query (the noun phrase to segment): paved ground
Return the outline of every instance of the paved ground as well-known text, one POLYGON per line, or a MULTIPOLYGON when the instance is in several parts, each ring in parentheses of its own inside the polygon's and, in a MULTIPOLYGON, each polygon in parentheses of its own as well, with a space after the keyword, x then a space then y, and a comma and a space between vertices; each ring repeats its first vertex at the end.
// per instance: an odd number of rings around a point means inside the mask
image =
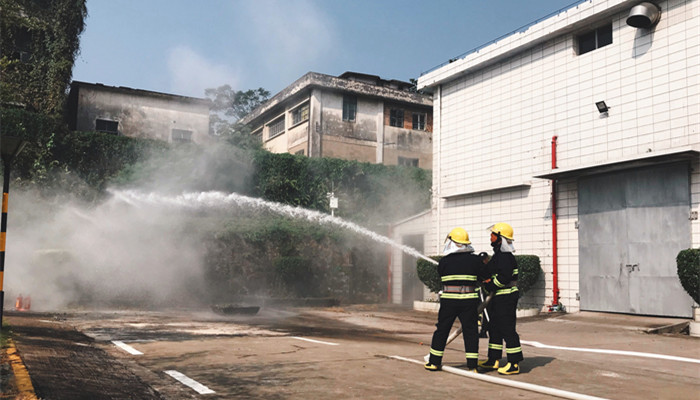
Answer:
MULTIPOLYGON (((644 331, 676 323, 682 320, 593 313, 559 314, 522 319, 517 323, 526 359, 522 364, 522 374, 504 378, 492 372, 483 375, 506 380, 493 383, 445 372, 429 373, 418 364, 427 353, 436 318, 435 314, 376 305, 317 309, 262 309, 256 316, 232 316, 203 311, 137 312, 80 312, 53 314, 5 314, 7 322, 11 325, 17 350, 25 364, 38 397, 44 399, 324 399, 330 398, 399 399, 449 398, 456 396, 528 399, 556 398, 508 386, 502 382, 521 382, 592 396, 615 399, 698 399, 700 391, 700 339, 676 334, 649 334, 644 331), (213 393, 202 394, 178 381, 166 371, 176 371, 192 379, 213 393), (115 345, 112 341, 120 341, 143 354, 134 355, 115 345), (590 349, 630 352, 614 354, 585 351, 590 349), (650 354, 674 357, 679 359, 654 358, 650 354), (397 356, 417 362, 399 361, 391 356, 397 356)), ((445 365, 464 369, 464 351, 459 338, 446 349, 445 365)), ((12 398, 12 384, 1 387, 4 398, 12 398)), ((481 339, 480 354, 486 354, 486 339, 481 339)))

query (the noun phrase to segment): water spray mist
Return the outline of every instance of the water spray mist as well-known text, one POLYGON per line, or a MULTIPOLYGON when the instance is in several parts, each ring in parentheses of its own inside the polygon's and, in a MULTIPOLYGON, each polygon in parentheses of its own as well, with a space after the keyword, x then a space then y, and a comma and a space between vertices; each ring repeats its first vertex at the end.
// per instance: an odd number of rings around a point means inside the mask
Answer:
POLYGON ((167 207, 168 206, 177 208, 197 210, 206 209, 219 209, 231 207, 243 207, 251 209, 263 209, 294 218, 302 218, 312 222, 337 226, 369 237, 378 242, 390 245, 412 256, 423 259, 437 265, 438 262, 422 254, 415 249, 395 242, 388 238, 351 222, 320 212, 246 196, 234 193, 229 194, 218 192, 185 193, 177 196, 170 196, 154 193, 142 193, 135 191, 127 191, 109 190, 118 199, 134 206, 141 204, 148 204, 167 207))

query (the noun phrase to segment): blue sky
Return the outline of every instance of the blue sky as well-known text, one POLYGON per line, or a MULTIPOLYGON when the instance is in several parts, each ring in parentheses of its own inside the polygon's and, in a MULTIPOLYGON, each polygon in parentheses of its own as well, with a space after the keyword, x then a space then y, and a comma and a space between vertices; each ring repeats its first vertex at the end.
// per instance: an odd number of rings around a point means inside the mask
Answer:
POLYGON ((239 0, 87 0, 88 16, 81 40, 81 54, 77 57, 73 73, 75 80, 204 98, 204 89, 228 84, 238 91, 262 87, 275 94, 310 70, 334 76, 349 71, 378 75, 386 79, 408 80, 452 58, 577 2, 571 0, 239 0))

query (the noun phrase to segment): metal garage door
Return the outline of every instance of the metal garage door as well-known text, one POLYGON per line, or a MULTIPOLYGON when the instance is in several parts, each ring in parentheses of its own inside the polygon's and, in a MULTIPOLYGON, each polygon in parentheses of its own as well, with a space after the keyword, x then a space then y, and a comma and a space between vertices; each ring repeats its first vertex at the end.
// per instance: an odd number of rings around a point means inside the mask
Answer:
POLYGON ((691 246, 689 174, 688 164, 682 163, 619 172, 580 179, 578 188, 579 200, 579 230, 580 308, 585 310, 686 317, 691 316, 692 300, 682 288, 678 279, 675 259, 678 252, 691 246))

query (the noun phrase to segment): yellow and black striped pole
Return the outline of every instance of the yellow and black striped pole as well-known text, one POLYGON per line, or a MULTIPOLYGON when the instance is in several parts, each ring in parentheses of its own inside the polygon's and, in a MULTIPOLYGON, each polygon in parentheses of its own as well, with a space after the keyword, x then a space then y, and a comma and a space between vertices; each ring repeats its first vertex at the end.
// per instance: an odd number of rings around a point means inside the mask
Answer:
POLYGON ((10 161, 3 158, 3 184, 2 207, 2 215, 0 225, 0 326, 2 322, 4 306, 4 274, 5 256, 6 242, 7 220, 9 193, 10 169, 10 161))
POLYGON ((3 185, 2 208, 2 216, 0 222, 0 327, 2 323, 4 311, 4 271, 6 248, 6 239, 10 177, 11 163, 15 156, 20 153, 27 142, 19 138, 1 135, 0 138, 0 152, 3 164, 3 185))

